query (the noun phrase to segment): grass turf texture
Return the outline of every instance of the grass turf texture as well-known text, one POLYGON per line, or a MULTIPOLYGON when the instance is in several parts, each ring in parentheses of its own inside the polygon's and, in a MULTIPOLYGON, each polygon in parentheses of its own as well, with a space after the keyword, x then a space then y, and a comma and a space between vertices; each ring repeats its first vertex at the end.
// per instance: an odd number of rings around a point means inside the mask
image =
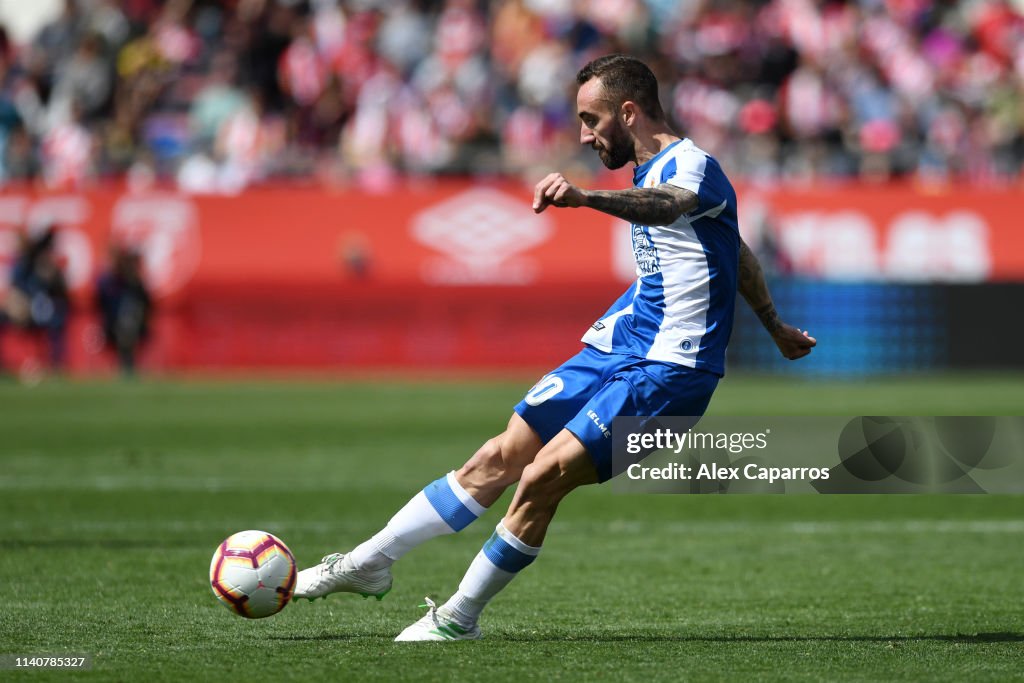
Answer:
MULTIPOLYGON (((954 681, 1020 679, 1024 670, 1024 498, 1001 496, 615 496, 604 486, 578 491, 563 503, 541 557, 490 606, 483 619, 484 642, 447 645, 395 645, 390 639, 421 614, 422 595, 446 598, 502 513, 496 509, 459 535, 434 540, 396 565, 396 589, 381 603, 345 594, 294 605, 262 622, 239 619, 216 602, 207 583, 208 562, 217 543, 233 531, 258 527, 282 536, 305 567, 329 551, 346 549, 374 531, 419 487, 460 462, 499 427, 528 383, 362 383, 185 383, 0 385, 0 572, 5 600, 0 612, 0 654, 92 653, 94 669, 70 675, 99 680, 420 680, 941 679, 954 681)), ((849 384, 729 377, 710 408, 715 413, 1021 414, 1021 376, 928 378, 849 384)), ((7 679, 68 679, 68 672, 0 673, 7 679)))

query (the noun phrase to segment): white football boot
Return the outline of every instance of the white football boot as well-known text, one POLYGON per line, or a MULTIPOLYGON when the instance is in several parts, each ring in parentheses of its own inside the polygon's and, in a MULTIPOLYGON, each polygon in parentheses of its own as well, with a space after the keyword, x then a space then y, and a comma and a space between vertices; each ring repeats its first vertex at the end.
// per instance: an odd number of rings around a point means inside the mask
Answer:
POLYGON ((456 622, 450 613, 443 608, 438 608, 430 598, 425 598, 426 604, 421 606, 429 608, 428 614, 407 628, 395 638, 395 642, 419 642, 442 641, 477 640, 482 636, 479 626, 475 624, 468 628, 456 622))
POLYGON ((365 570, 357 569, 348 555, 336 553, 323 557, 321 563, 298 572, 293 599, 307 598, 312 602, 317 598, 324 598, 329 594, 337 592, 346 592, 359 594, 366 598, 373 596, 379 601, 391 590, 393 578, 389 567, 376 570, 365 570))

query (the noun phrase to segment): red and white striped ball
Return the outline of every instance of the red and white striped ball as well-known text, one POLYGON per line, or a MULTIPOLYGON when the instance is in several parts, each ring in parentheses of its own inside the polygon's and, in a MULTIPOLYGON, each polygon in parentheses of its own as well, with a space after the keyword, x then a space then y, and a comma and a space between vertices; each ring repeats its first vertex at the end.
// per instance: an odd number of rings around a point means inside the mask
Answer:
POLYGON ((297 571, 295 559, 286 545, 274 535, 263 531, 249 530, 233 534, 220 544, 213 556, 210 568, 210 583, 215 596, 228 608, 240 616, 253 619, 268 617, 282 610, 291 599, 295 588, 297 571))

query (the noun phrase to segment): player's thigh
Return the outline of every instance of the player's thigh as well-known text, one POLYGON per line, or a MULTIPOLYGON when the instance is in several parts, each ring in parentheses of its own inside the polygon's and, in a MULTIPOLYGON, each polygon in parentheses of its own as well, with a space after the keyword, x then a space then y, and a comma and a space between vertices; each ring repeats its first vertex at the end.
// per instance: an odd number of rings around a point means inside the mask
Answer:
POLYGON ((701 416, 705 412, 719 379, 712 374, 678 366, 645 362, 616 373, 566 425, 566 429, 573 433, 585 447, 598 473, 599 481, 604 482, 617 474, 630 463, 613 461, 612 421, 617 417, 658 416, 662 415, 701 416))
POLYGON ((548 443, 563 429, 565 425, 600 388, 607 378, 617 370, 621 359, 586 346, 582 351, 542 378, 529 390, 524 398, 514 409, 516 414, 537 433, 543 443, 548 443))
POLYGON ((494 498, 494 489, 518 482, 524 468, 531 464, 543 445, 553 440, 562 430, 565 424, 590 398, 600 387, 603 381, 618 368, 620 361, 586 346, 582 351, 542 378, 529 390, 523 400, 518 404, 504 432, 487 441, 457 473, 458 481, 472 493, 479 491, 484 498, 494 498))

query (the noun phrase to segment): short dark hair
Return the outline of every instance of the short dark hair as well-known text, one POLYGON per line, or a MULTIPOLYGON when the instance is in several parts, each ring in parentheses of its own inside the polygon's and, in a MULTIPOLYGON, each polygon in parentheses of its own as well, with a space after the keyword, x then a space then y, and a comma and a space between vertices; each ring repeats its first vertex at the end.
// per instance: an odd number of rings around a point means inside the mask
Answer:
POLYGON ((624 54, 612 54, 595 59, 584 66, 576 75, 577 84, 581 86, 594 78, 599 79, 612 106, 617 108, 627 100, 634 101, 645 115, 656 121, 663 121, 665 116, 659 100, 657 79, 647 65, 639 59, 624 54))

